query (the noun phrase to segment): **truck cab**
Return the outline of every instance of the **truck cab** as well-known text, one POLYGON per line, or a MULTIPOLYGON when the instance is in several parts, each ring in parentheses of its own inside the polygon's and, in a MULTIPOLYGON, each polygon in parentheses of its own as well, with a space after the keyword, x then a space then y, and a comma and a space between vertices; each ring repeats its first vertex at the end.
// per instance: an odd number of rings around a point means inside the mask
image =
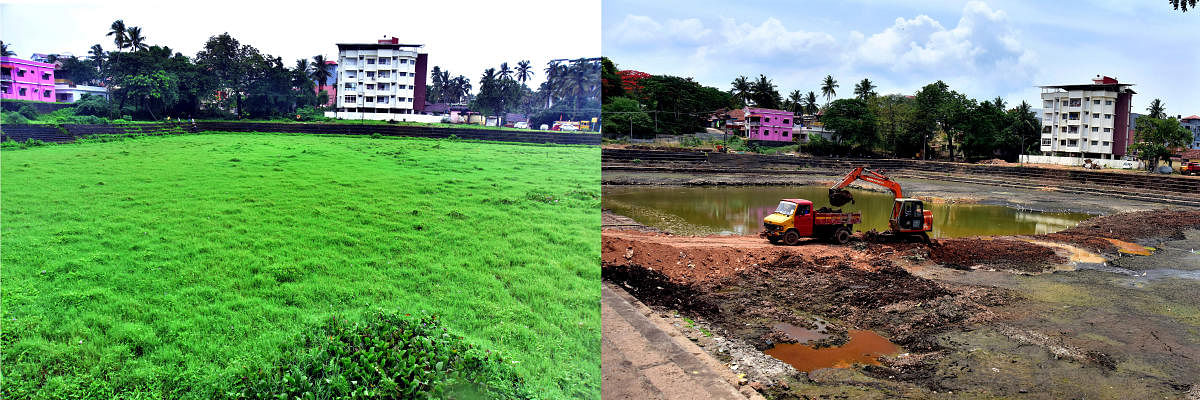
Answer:
POLYGON ((782 199, 774 213, 764 218, 764 230, 761 235, 766 237, 772 243, 783 243, 789 245, 795 245, 800 243, 800 239, 806 237, 814 237, 826 239, 836 243, 843 244, 850 239, 854 224, 861 223, 861 213, 843 213, 839 211, 827 212, 816 212, 811 201, 803 199, 782 199))

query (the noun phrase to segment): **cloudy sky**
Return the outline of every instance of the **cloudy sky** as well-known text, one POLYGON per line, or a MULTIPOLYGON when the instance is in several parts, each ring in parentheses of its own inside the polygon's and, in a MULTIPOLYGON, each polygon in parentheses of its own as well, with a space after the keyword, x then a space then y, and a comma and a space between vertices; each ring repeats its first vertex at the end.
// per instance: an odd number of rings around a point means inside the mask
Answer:
POLYGON ((371 43, 385 35, 397 37, 403 43, 422 43, 429 54, 430 68, 436 65, 477 82, 484 69, 507 61, 512 67, 520 60, 532 60, 537 73, 529 85, 535 88, 544 78, 544 67, 549 60, 559 58, 598 57, 600 50, 600 1, 521 0, 521 4, 490 1, 406 1, 350 2, 328 1, 200 1, 188 2, 110 1, 102 2, 20 1, 0 0, 0 37, 18 56, 27 58, 33 53, 71 53, 84 57, 91 45, 99 43, 107 50, 115 49, 111 38, 105 36, 113 20, 123 19, 127 26, 140 26, 150 45, 164 45, 193 58, 208 38, 227 31, 242 43, 251 45, 266 53, 284 58, 285 65, 294 66, 295 60, 321 54, 336 60, 338 43, 371 43))
POLYGON ((726 90, 738 75, 757 77, 761 72, 773 80, 785 97, 791 90, 814 91, 820 96, 819 83, 829 73, 839 81, 838 97, 852 97, 853 85, 865 77, 878 84, 878 93, 913 93, 924 85, 940 79, 954 88, 980 100, 1002 96, 1011 105, 1024 100, 1039 106, 1037 85, 1088 83, 1097 73, 1135 84, 1134 111, 1142 113, 1153 98, 1162 98, 1170 114, 1200 114, 1200 23, 1200 11, 1178 12, 1166 0, 1000 1, 880 1, 876 0, 818 1, 702 0, 680 3, 625 0, 603 0, 602 51, 623 69, 691 77, 702 83, 726 90))

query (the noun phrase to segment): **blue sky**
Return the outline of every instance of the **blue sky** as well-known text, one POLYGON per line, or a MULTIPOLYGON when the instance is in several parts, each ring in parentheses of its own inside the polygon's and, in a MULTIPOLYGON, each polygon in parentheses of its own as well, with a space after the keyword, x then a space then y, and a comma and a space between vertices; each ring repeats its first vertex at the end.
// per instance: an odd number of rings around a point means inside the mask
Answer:
POLYGON ((1001 96, 1010 106, 1024 100, 1036 106, 1040 103, 1038 85, 1086 83, 1098 73, 1135 85, 1134 112, 1143 112, 1151 99, 1162 98, 1170 115, 1200 113, 1200 11, 1174 11, 1166 0, 1023 1, 902 1, 849 0, 833 2, 740 0, 736 2, 705 0, 681 2, 602 0, 602 53, 624 69, 691 77, 704 84, 727 90, 736 76, 757 77, 761 72, 773 80, 785 98, 791 90, 814 91, 820 96, 819 83, 829 73, 840 83, 837 97, 851 97, 855 83, 868 77, 879 86, 877 92, 912 94, 922 86, 940 79, 955 89, 981 100, 1001 96))

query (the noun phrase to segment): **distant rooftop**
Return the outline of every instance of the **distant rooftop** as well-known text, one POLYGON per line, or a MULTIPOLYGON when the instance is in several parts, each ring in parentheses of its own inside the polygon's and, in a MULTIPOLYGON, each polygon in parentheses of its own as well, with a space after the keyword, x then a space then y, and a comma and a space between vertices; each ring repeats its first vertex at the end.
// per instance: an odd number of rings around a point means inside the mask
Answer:
POLYGON ((1044 89, 1061 89, 1069 91, 1074 90, 1103 90, 1126 91, 1132 94, 1137 94, 1133 90, 1127 88, 1135 84, 1125 84, 1119 83, 1117 79, 1111 77, 1098 75, 1092 79, 1093 84, 1078 84, 1052 85, 1038 86, 1044 89))
POLYGON ((338 43, 339 50, 377 49, 390 48, 394 49, 407 47, 412 48, 421 48, 425 45, 419 44, 401 44, 398 39, 394 37, 388 37, 377 40, 377 43, 338 43))

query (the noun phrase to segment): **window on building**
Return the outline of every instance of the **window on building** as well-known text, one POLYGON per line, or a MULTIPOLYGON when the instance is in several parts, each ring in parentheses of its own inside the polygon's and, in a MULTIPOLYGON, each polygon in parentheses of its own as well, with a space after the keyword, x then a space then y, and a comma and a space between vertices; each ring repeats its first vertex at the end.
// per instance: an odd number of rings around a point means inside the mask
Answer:
POLYGON ((1098 132, 1099 130, 1099 128, 1097 127, 1092 127, 1091 130, 1093 132, 1098 132))
POLYGON ((347 83, 345 83, 344 88, 350 90, 354 90, 355 88, 355 83, 349 82, 347 83))
POLYGON ((369 65, 374 65, 376 61, 377 60, 373 58, 370 58, 366 59, 366 64, 369 65))
POLYGON ((1094 118, 1099 118, 1100 116, 1101 115, 1097 113, 1093 113, 1092 116, 1094 118))
POLYGON ((1111 132, 1111 128, 1104 128, 1104 132, 1111 132))
POLYGON ((1062 128, 1061 126, 1060 132, 1066 133, 1067 129, 1064 125, 1062 128))
POLYGON ((1078 140, 1079 139, 1069 139, 1067 145, 1069 147, 1075 147, 1079 145, 1078 140))
POLYGON ((1063 106, 1067 106, 1068 104, 1068 100, 1062 100, 1061 105, 1063 106))
POLYGON ((1059 141, 1060 146, 1064 146, 1066 145, 1066 141, 1065 140, 1061 140, 1059 141))
POLYGON ((348 79, 356 79, 356 73, 353 71, 347 71, 347 73, 346 75, 348 79))
POLYGON ((1113 105, 1113 101, 1111 100, 1106 100, 1105 103, 1105 105, 1113 105))
POLYGON ((390 72, 385 70, 386 71, 379 71, 379 77, 382 78, 386 78, 390 77, 390 72))
POLYGON ((1091 142, 1090 140, 1090 145, 1094 146, 1098 145, 1098 141, 1094 140, 1092 140, 1091 142))
POLYGON ((1075 112, 1067 114, 1069 115, 1069 120, 1078 120, 1080 116, 1080 114, 1078 113, 1073 113, 1075 112))
POLYGON ((375 72, 373 71, 370 71, 366 72, 366 77, 369 79, 371 79, 375 77, 375 72))
POLYGON ((398 72, 398 76, 403 77, 407 76, 409 75, 405 72, 398 72))
POLYGON ((1061 114, 1062 118, 1062 120, 1066 120, 1068 117, 1068 115, 1066 114, 1061 114))
POLYGON ((366 90, 373 90, 375 89, 375 85, 373 84, 367 84, 366 86, 366 90))
POLYGON ((348 103, 355 103, 357 100, 356 96, 352 95, 348 95, 344 97, 344 101, 348 103))
POLYGON ((1081 106, 1081 100, 1078 98, 1074 98, 1070 99, 1069 104, 1072 107, 1077 107, 1081 106))
POLYGON ((27 93, 27 89, 25 88, 19 88, 19 95, 21 96, 25 96, 27 93))
POLYGON ((1043 146, 1051 146, 1052 144, 1052 139, 1046 138, 1048 139, 1042 139, 1041 144, 1043 146))
POLYGON ((1098 105, 1102 102, 1099 100, 1094 100, 1093 103, 1094 105, 1098 105))
POLYGON ((51 78, 51 74, 49 73, 43 73, 42 75, 42 79, 45 80, 50 80, 51 78))
POLYGON ((51 96, 51 92, 48 90, 44 90, 43 93, 43 97, 47 97, 47 98, 51 96))
POLYGON ((369 96, 365 96, 364 99, 365 102, 369 103, 373 102, 374 98, 375 97, 369 96))
POLYGON ((400 62, 400 64, 406 64, 408 63, 408 59, 401 59, 400 62))
POLYGON ((1110 144, 1110 142, 1108 141, 1103 141, 1102 144, 1104 146, 1109 146, 1110 144))
POLYGON ((1044 126, 1042 132, 1045 133, 1050 133, 1052 132, 1052 128, 1049 126, 1044 126))
POLYGON ((415 89, 415 86, 411 85, 408 85, 408 89, 413 90, 415 89))
POLYGON ((1068 132, 1071 133, 1078 133, 1079 129, 1079 127, 1075 126, 1070 126, 1068 132))
POLYGON ((1106 119, 1111 119, 1112 115, 1113 114, 1105 114, 1104 117, 1106 119))
POLYGON ((388 84, 386 83, 381 83, 378 85, 378 89, 381 90, 387 90, 388 88, 388 84))
POLYGON ((381 104, 388 104, 389 102, 389 100, 387 96, 378 96, 377 98, 377 102, 381 104))
POLYGON ((382 65, 390 65, 391 58, 382 58, 380 59, 379 60, 379 64, 382 65))
POLYGON ((791 124, 790 119, 786 118, 784 118, 782 122, 782 123, 786 125, 787 124, 791 124))
POLYGON ((26 70, 24 69, 18 69, 18 77, 24 77, 25 75, 26 70))

